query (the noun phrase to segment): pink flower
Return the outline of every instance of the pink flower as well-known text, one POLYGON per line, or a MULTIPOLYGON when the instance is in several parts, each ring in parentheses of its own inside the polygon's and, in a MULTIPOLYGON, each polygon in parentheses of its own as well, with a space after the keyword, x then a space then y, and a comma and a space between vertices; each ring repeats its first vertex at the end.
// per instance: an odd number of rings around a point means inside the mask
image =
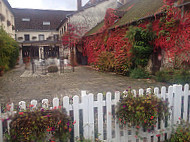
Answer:
POLYGON ((73 126, 76 122, 76 119, 73 123, 73 126))
POLYGON ((137 125, 136 128, 139 129, 141 127, 137 125))
POLYGON ((127 106, 123 105, 123 109, 124 108, 127 106))

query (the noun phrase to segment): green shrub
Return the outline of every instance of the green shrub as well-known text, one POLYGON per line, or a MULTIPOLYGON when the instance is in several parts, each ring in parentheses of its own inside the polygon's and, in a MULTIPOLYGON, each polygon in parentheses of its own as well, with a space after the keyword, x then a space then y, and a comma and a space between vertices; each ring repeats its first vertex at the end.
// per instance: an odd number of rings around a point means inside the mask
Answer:
POLYGON ((160 82, 164 82, 174 84, 174 83, 179 84, 183 84, 190 83, 190 71, 186 70, 162 70, 164 71, 160 71, 156 72, 156 80, 160 82))
POLYGON ((156 74, 156 80, 160 82, 168 82, 169 80, 169 83, 172 79, 173 71, 166 70, 160 71, 156 72, 155 76, 156 74))
POLYGON ((100 69, 98 70, 105 71, 114 71, 114 63, 115 59, 114 58, 114 54, 111 52, 103 51, 105 52, 101 52, 99 56, 98 62, 97 63, 97 67, 100 69))
POLYGON ((130 76, 132 78, 139 79, 148 78, 149 76, 148 72, 147 72, 143 69, 139 68, 135 68, 135 69, 131 71, 130 76))
POLYGON ((51 73, 58 72, 58 67, 56 66, 49 66, 48 68, 48 72, 51 73))
POLYGON ((6 71, 15 66, 19 55, 19 46, 17 42, 12 38, 11 38, 9 34, 8 35, 2 27, 0 27, 0 66, 6 71))
POLYGON ((165 142, 189 142, 190 140, 190 124, 187 122, 182 121, 181 124, 179 124, 175 132, 173 132, 170 139, 165 142))
POLYGON ((131 42, 133 47, 132 47, 131 51, 134 56, 132 60, 133 60, 133 66, 138 67, 145 67, 147 65, 149 58, 153 51, 153 45, 152 47, 151 43, 155 38, 155 34, 152 30, 152 26, 153 25, 149 24, 146 29, 139 27, 130 26, 126 33, 126 38, 128 38, 130 42, 131 42))

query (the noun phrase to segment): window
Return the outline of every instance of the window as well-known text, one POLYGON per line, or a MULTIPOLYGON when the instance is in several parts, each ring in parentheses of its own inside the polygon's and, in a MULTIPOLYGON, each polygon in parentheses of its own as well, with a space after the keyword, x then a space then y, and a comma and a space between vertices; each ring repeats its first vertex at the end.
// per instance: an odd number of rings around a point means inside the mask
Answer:
POLYGON ((39 41, 43 41, 44 39, 44 35, 40 34, 42 35, 39 35, 39 41))
POLYGON ((24 37, 24 38, 25 41, 29 41, 30 39, 30 35, 29 34, 25 34, 24 37))
POLYGON ((43 25, 50 25, 50 22, 43 22, 43 25))
POLYGON ((30 18, 22 18, 22 21, 25 22, 29 22, 30 20, 30 18))
POLYGON ((57 34, 54 35, 54 39, 56 42, 59 38, 59 35, 57 34))
POLYGON ((66 26, 64 26, 64 32, 66 32, 66 26))

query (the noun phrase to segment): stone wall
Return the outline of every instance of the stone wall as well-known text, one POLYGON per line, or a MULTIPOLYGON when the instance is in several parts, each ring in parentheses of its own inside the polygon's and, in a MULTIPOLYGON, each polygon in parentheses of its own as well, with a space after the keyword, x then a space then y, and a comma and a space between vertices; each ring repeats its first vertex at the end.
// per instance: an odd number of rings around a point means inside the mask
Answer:
POLYGON ((76 13, 72 16, 70 18, 70 24, 76 26, 81 33, 80 36, 82 36, 88 31, 94 27, 103 20, 107 9, 110 8, 116 8, 117 6, 117 0, 109 0, 105 1, 89 8, 83 10, 76 13), (79 28, 83 27, 82 28, 82 29, 79 28))

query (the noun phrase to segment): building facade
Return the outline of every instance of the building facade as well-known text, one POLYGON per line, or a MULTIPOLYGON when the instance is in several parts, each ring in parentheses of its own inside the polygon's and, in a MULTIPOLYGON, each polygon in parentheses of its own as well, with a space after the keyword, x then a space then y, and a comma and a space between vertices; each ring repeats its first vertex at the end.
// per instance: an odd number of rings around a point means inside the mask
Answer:
POLYGON ((15 28, 14 15, 13 11, 10 5, 7 0, 0 0, 0 26, 2 26, 7 33, 10 34, 11 37, 14 38, 15 38, 15 28))
POLYGON ((23 58, 28 57, 30 57, 40 59, 46 59, 51 57, 55 57, 59 58, 59 50, 62 46, 61 47, 61 43, 59 40, 59 32, 57 31, 57 27, 61 22, 68 14, 72 13, 72 11, 51 10, 30 9, 22 9, 14 8, 13 10, 15 15, 16 35, 16 41, 18 41, 22 47, 22 54, 23 58))

